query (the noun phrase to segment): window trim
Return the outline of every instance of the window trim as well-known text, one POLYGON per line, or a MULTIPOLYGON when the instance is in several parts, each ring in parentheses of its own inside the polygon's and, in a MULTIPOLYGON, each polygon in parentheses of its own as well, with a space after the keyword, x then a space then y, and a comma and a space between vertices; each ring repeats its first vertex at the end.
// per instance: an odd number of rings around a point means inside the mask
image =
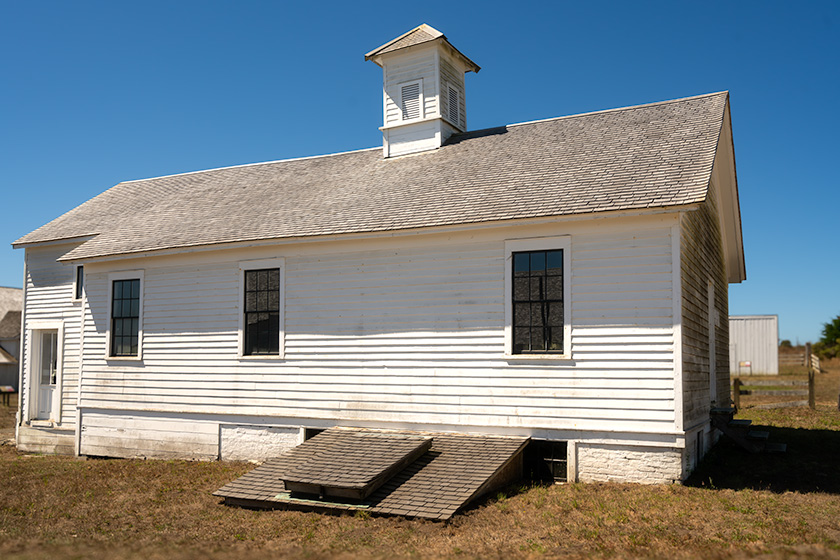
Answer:
POLYGON ((239 286, 237 308, 239 319, 237 347, 238 359, 251 361, 280 360, 285 359, 285 259, 279 256, 278 258, 242 261, 238 263, 239 286), (263 354, 255 355, 244 354, 245 344, 245 311, 244 307, 245 293, 245 272, 249 270, 268 269, 271 268, 279 269, 279 339, 278 354, 274 355, 263 354))
POLYGON ((504 264, 505 268, 504 285, 505 322, 504 327, 504 356, 508 361, 525 360, 571 360, 572 353, 571 344, 571 328, 572 324, 571 307, 571 285, 572 281, 571 258, 571 236, 562 236, 509 240, 505 240, 505 255, 504 264), (512 269, 514 252, 558 250, 563 250, 563 315, 564 319, 563 330, 564 353, 548 353, 540 354, 536 353, 518 354, 513 354, 513 274, 512 269))
POLYGON ((76 302, 81 302, 84 297, 84 265, 76 265, 74 268, 74 274, 71 301, 76 302), (79 284, 79 272, 81 269, 82 275, 81 290, 79 284))
POLYGON ((398 108, 400 116, 399 122, 404 123, 415 122, 423 120, 425 117, 425 98, 423 88, 423 78, 420 79, 407 81, 398 84, 399 98, 398 108), (419 116, 414 118, 405 118, 405 114, 403 102, 403 88, 414 84, 418 84, 419 96, 419 116))
POLYGON ((109 273, 108 277, 108 321, 106 333, 106 360, 110 362, 112 361, 127 362, 141 362, 143 358, 143 329, 144 307, 144 290, 145 286, 144 277, 144 270, 132 270, 109 273), (138 351, 136 356, 113 356, 111 345, 112 341, 111 332, 113 321, 113 283, 117 280, 133 280, 137 278, 140 282, 140 292, 138 322, 138 351))

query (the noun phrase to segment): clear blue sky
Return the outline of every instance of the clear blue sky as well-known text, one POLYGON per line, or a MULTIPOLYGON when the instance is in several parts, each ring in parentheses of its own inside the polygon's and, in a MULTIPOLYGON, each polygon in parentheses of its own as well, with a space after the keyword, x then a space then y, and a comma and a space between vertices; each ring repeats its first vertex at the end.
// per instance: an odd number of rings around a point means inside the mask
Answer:
POLYGON ((483 69, 467 77, 470 129, 678 98, 722 90, 730 91, 748 280, 730 289, 731 314, 779 314, 781 337, 802 342, 819 339, 822 324, 840 313, 840 260, 837 249, 840 155, 838 97, 840 89, 840 2, 714 2, 451 2, 439 4, 362 3, 161 1, 126 2, 0 1, 0 286, 22 286, 23 250, 11 250, 10 242, 124 180, 381 145, 381 76, 379 67, 362 59, 364 53, 423 22, 440 30, 483 69))

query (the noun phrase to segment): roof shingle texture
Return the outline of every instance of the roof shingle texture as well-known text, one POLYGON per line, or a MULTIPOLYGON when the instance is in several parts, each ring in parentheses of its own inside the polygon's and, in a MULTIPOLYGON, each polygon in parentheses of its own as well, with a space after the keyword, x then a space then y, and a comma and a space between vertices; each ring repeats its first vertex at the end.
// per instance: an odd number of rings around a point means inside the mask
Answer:
POLYGON ((7 311, 4 315, 0 309, 0 339, 20 338, 21 329, 21 323, 22 311, 7 311))
POLYGON ((471 224, 506 220, 667 207, 704 201, 729 94, 723 93, 458 134, 439 149, 405 157, 384 159, 379 149, 221 169, 121 183, 15 242, 21 244, 96 235, 64 256, 63 261, 226 243, 471 224))
MULTIPOLYGON (((403 435, 419 435, 433 438, 431 448, 419 458, 390 479, 366 500, 370 511, 376 513, 435 519, 449 519, 456 511, 475 497, 485 483, 522 449, 529 438, 452 434, 405 432, 388 432, 387 437, 403 435)), ((331 428, 277 458, 270 460, 212 493, 221 497, 262 503, 266 507, 288 504, 300 505, 300 501, 287 499, 283 479, 286 473, 305 464, 318 454, 326 452, 337 441, 361 434, 377 434, 374 430, 331 428)), ((346 468, 354 468, 353 463, 365 459, 355 457, 346 459, 336 458, 332 468, 338 472, 346 468)), ((353 507, 324 501, 320 503, 321 507, 336 509, 349 509, 353 507)))
POLYGON ((400 49, 434 40, 439 36, 432 35, 424 29, 421 26, 413 30, 389 45, 387 45, 378 50, 372 52, 368 56, 376 55, 380 55, 400 49))

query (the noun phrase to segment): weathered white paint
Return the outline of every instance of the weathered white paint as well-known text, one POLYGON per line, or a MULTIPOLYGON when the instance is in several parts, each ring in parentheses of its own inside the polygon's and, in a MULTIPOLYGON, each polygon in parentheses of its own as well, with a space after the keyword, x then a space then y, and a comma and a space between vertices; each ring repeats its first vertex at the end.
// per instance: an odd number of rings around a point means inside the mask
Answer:
POLYGON ((730 343, 729 350, 730 371, 734 374, 753 374, 774 375, 779 373, 778 358, 778 317, 774 315, 755 315, 751 316, 729 316, 730 343), (750 366, 740 366, 741 362, 750 362, 750 366))
POLYGON ((238 360, 239 274, 237 263, 157 266, 151 259, 145 269, 144 343, 142 367, 108 362, 104 357, 105 339, 101 326, 107 322, 107 274, 89 266, 87 289, 91 310, 85 333, 85 380, 82 396, 83 407, 284 416, 311 418, 546 428, 673 431, 673 337, 670 330, 670 226, 643 230, 617 241, 596 228, 576 238, 572 259, 572 361, 562 366, 550 363, 511 364, 504 354, 504 237, 473 242, 467 238, 402 249, 305 254, 285 257, 286 360, 238 360))
POLYGON ((59 264, 55 260, 77 245, 65 243, 27 249, 25 281, 25 294, 21 359, 22 376, 20 394, 23 419, 27 421, 35 416, 37 405, 35 395, 37 388, 32 382, 37 373, 30 370, 36 365, 32 352, 37 350, 33 342, 38 331, 45 329, 59 329, 59 382, 53 407, 53 420, 63 428, 71 428, 75 425, 80 351, 79 339, 80 325, 80 301, 73 301, 73 287, 75 280, 75 268, 71 265, 59 264))
POLYGON ((220 459, 237 461, 252 460, 263 461, 280 455, 302 443, 302 430, 297 427, 285 427, 250 425, 221 424, 220 429, 220 459))
POLYGON ((577 481, 586 482, 628 482, 652 484, 666 482, 680 482, 684 477, 683 463, 683 449, 657 449, 612 445, 601 445, 578 442, 576 448, 577 481))
POLYGON ((440 147, 452 133, 466 130, 466 112, 464 75, 467 70, 462 61, 446 46, 438 43, 397 51, 382 56, 379 61, 383 69, 383 152, 385 157, 393 157, 440 147), (401 109, 402 88, 410 84, 420 84, 422 108, 420 117, 406 120, 401 109), (449 120, 448 93, 450 84, 458 90, 459 117, 455 123, 449 120))
MULTIPOLYGON (((77 442, 81 454, 208 459, 246 454, 250 434, 282 437, 270 429, 348 425, 533 435, 593 445, 681 450, 685 444, 676 415, 675 357, 680 346, 674 336, 674 261, 676 215, 589 222, 580 221, 392 239, 337 241, 133 259, 115 263, 87 263, 84 305, 70 305, 76 322, 84 315, 83 384, 77 389, 85 420, 77 442), (514 359, 505 353, 505 244, 514 239, 552 239, 569 239, 570 356, 564 361, 514 359), (244 359, 240 356, 241 262, 282 258, 285 320, 285 355, 280 359, 244 359), (143 360, 124 362, 107 358, 110 277, 118 270, 143 271, 143 360), (224 433, 236 434, 243 445, 225 443, 224 433)), ((70 343, 80 350, 78 332, 70 343)), ((73 275, 67 275, 68 302, 73 275)))

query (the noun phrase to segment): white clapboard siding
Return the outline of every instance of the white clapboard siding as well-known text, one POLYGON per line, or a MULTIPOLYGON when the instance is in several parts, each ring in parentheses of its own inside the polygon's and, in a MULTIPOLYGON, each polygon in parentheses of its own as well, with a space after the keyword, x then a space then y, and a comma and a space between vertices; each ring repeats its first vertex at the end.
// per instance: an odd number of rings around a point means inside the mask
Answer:
POLYGON ((81 303, 72 301, 75 276, 75 266, 57 263, 57 259, 71 249, 74 245, 60 245, 52 247, 26 249, 25 323, 21 352, 25 373, 20 393, 24 410, 28 410, 31 393, 30 350, 32 342, 26 334, 39 322, 62 323, 64 328, 62 343, 63 347, 61 374, 60 418, 62 427, 72 427, 76 421, 79 374, 81 303))
POLYGON ((466 123, 466 110, 465 97, 464 74, 463 70, 458 70, 450 59, 446 55, 441 55, 440 60, 440 79, 442 86, 442 95, 441 99, 443 107, 441 113, 448 116, 449 114, 449 103, 448 92, 443 89, 450 84, 457 88, 459 92, 459 122, 453 123, 458 126, 463 130, 467 130, 466 123))
POLYGON ((385 75, 385 125, 398 124, 402 118, 399 105, 401 84, 419 79, 423 80, 424 116, 429 116, 438 114, 437 97, 437 75, 433 50, 427 49, 413 55, 404 55, 397 61, 389 61, 385 75))
POLYGON ((86 411, 84 417, 84 426, 81 434, 80 445, 81 454, 88 455, 136 457, 214 459, 218 458, 218 423, 198 417, 178 416, 145 415, 141 413, 125 413, 118 411, 86 411))
MULTIPOLYGON (((388 250, 325 253, 285 257, 285 358, 238 360, 239 270, 237 262, 197 266, 148 266, 144 270, 143 364, 123 364, 105 359, 108 312, 106 273, 89 274, 86 286, 91 309, 85 323, 85 373, 82 391, 83 407, 96 410, 153 411, 157 414, 211 414, 320 419, 337 422, 357 421, 639 432, 673 431, 675 424, 673 310, 670 227, 661 227, 626 235, 606 234, 575 235, 572 240, 572 359, 558 363, 504 358, 504 240, 440 244, 388 250)), ((97 431, 83 434, 83 447, 106 449, 117 435, 106 424, 97 431)), ((130 452, 140 457, 151 452, 143 444, 130 452)))

